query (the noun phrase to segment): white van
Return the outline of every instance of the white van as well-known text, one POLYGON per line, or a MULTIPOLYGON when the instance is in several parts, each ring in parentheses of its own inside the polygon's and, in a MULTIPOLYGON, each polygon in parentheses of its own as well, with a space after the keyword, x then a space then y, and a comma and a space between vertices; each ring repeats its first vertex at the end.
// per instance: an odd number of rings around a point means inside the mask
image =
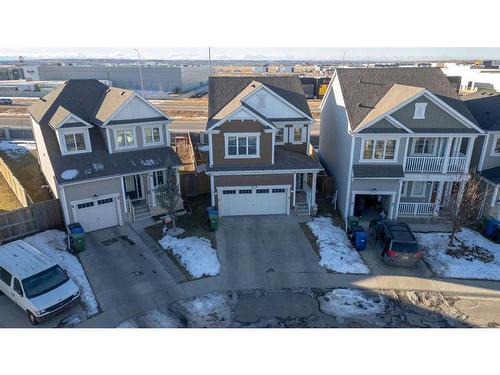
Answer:
POLYGON ((59 265, 24 241, 18 240, 0 247, 0 290, 22 308, 26 312, 31 323, 35 324, 68 308, 80 300, 80 291, 76 284, 69 278, 66 271, 62 269, 59 265))

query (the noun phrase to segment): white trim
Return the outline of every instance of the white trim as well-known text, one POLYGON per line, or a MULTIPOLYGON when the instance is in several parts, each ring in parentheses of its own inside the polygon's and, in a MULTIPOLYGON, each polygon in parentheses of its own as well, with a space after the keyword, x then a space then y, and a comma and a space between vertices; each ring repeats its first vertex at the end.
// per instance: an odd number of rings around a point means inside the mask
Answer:
POLYGON ((75 185, 92 182, 98 181, 102 181, 115 178, 123 177, 131 175, 146 173, 156 171, 165 170, 165 167, 161 167, 163 168, 159 168, 150 170, 146 170, 133 173, 125 173, 107 176, 103 177, 91 178, 73 182, 65 182, 63 183, 57 182, 57 184, 63 186, 61 185, 68 186, 75 185))
POLYGON ((398 161, 399 143, 400 139, 396 138, 386 137, 382 138, 363 137, 361 140, 360 154, 359 161, 361 163, 375 163, 373 162, 380 163, 397 163, 398 161), (374 159, 375 151, 375 145, 377 141, 384 141, 384 155, 385 157, 386 142, 390 140, 395 140, 395 144, 394 159, 374 159), (372 158, 370 159, 363 159, 364 153, 364 145, 367 140, 371 140, 374 141, 373 147, 372 158))
POLYGON ((305 173, 321 172, 324 169, 320 168, 315 168, 311 169, 303 169, 289 170, 291 169, 283 170, 259 170, 237 171, 208 171, 204 172, 208 175, 219 176, 256 175, 267 175, 282 174, 305 173))
POLYGON ((400 122, 390 115, 387 115, 385 118, 386 120, 395 126, 400 128, 412 134, 414 132, 400 122))
MULTIPOLYGON (((153 147, 161 145, 164 145, 164 142, 163 129, 161 125, 148 125, 144 126, 141 126, 142 140, 143 147, 153 147), (146 129, 155 129, 153 128, 158 128, 159 130, 160 138, 159 142, 155 142, 149 143, 146 142, 146 135, 145 133, 146 129)), ((152 132, 152 136, 153 138, 153 134, 152 132)))
POLYGON ((109 129, 105 129, 107 139, 107 143, 108 153, 111 154, 112 152, 112 145, 111 140, 110 131, 109 129))
POLYGON ((63 207, 63 213, 65 224, 68 225, 70 224, 69 215, 66 198, 65 193, 64 186, 60 185, 57 187, 59 188, 60 202, 63 207))
MULTIPOLYGON (((82 119, 76 115, 70 112, 60 123, 57 127, 53 128, 56 130, 61 129, 62 126, 67 123, 70 118, 74 118, 77 122, 80 122, 85 125, 86 128, 91 128, 92 126, 92 124, 91 124, 86 121, 82 119)), ((65 129, 71 129, 71 127, 67 128, 65 129)), ((77 128, 81 128, 80 126, 78 127, 74 127, 77 128)), ((50 125, 50 120, 49 123, 50 125)))
POLYGON ((400 201, 402 194, 402 187, 405 181, 401 180, 399 182, 399 188, 398 192, 397 197, 395 208, 394 217, 395 221, 398 217, 398 209, 400 202, 400 201))
POLYGON ((493 137, 492 146, 491 144, 490 152, 489 156, 495 157, 500 156, 500 153, 495 152, 496 143, 500 138, 500 134, 495 134, 493 137))
POLYGON ((305 117, 312 121, 314 121, 314 119, 310 116, 306 114, 302 111, 293 105, 284 98, 279 95, 270 89, 264 84, 263 84, 255 90, 253 91, 252 91, 244 97, 240 99, 240 102, 244 102, 245 100, 251 96, 255 95, 257 93, 261 90, 265 90, 273 96, 279 100, 283 102, 291 108, 301 114, 305 117))
POLYGON ((136 128, 135 126, 130 127, 129 125, 128 127, 112 128, 113 131, 114 147, 115 150, 121 150, 138 148, 138 142, 136 128), (123 131, 124 133, 124 139, 126 143, 125 131, 130 130, 131 129, 133 133, 134 143, 133 145, 126 145, 122 146, 118 145, 117 138, 117 132, 119 131, 123 131))
POLYGON ((212 137, 212 133, 208 133, 209 152, 209 164, 211 168, 213 165, 213 148, 212 137))
POLYGON ((344 216, 346 224, 347 226, 347 218, 349 215, 350 206, 349 201, 350 203, 350 197, 349 195, 351 191, 352 179, 353 170, 354 150, 354 143, 355 137, 351 137, 351 147, 349 163, 348 176, 348 180, 347 178, 348 183, 347 188, 345 200, 345 205, 344 216))
POLYGON ((272 151, 271 149, 272 153, 272 164, 274 164, 275 152, 275 134, 277 133, 272 133, 272 151))
POLYGON ((225 148, 224 153, 225 151, 224 158, 227 159, 255 159, 260 158, 260 141, 261 133, 254 132, 252 133, 242 133, 238 132, 236 133, 224 133, 224 142, 225 148), (236 137, 236 149, 237 155, 229 155, 228 150, 228 137, 236 137), (248 154, 248 137, 256 137, 256 154, 248 154), (239 138, 246 138, 246 149, 247 153, 240 155, 239 152, 239 138))
MULTIPOLYGON (((60 149, 62 155, 71 155, 92 152, 92 146, 90 140, 89 132, 88 128, 60 128, 55 130, 56 134, 56 139, 57 137, 59 143, 60 149), (85 145, 85 149, 83 150, 68 151, 65 139, 65 135, 71 135, 75 136, 77 134, 83 134, 84 138, 85 145)), ((75 146, 76 144, 76 138, 75 140, 75 146)))
POLYGON ((95 197, 91 197, 69 202, 72 209, 73 214, 73 218, 77 221, 78 217, 77 213, 78 208, 77 207, 78 204, 91 201, 96 202, 96 201, 105 199, 112 198, 115 204, 115 208, 117 211, 118 224, 123 226, 123 221, 122 212, 119 201, 120 193, 114 193, 95 197))
POLYGON ((480 159, 478 167, 479 172, 480 171, 484 170, 483 169, 484 160, 486 155, 490 134, 486 134, 483 139, 483 142, 481 152, 480 159))
MULTIPOLYGON (((251 111, 247 108, 244 106, 240 104, 239 106, 232 111, 225 117, 220 120, 207 129, 206 132, 210 132, 217 128, 226 122, 227 122, 233 119, 234 114, 240 110, 242 110, 258 121, 268 126, 272 129, 276 129, 276 126, 262 117, 251 111)), ((238 120, 238 118, 235 119, 238 120)))
POLYGON ((297 192, 296 183, 296 173, 294 173, 293 176, 293 194, 292 207, 295 207, 296 205, 296 190, 297 192))

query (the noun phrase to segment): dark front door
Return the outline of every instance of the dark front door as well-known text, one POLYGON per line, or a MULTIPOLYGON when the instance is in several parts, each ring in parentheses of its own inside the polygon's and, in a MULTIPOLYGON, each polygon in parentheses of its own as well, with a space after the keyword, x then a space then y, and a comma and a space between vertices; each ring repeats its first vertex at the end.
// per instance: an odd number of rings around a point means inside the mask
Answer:
POLYGON ((128 176, 124 177, 125 193, 127 198, 129 198, 132 200, 142 199, 143 198, 142 189, 142 185, 141 176, 139 175, 131 175, 133 176, 128 176))

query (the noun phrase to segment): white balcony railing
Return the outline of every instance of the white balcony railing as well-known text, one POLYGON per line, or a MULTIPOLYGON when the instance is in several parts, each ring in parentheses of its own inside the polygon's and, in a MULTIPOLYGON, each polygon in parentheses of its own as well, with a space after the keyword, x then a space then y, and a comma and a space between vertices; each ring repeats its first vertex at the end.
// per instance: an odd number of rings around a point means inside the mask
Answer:
POLYGON ((415 216, 432 216, 438 213, 438 206, 434 203, 420 203, 400 202, 398 208, 398 215, 415 216))
POLYGON ((449 157, 448 160, 444 157, 407 157, 406 161, 405 170, 407 172, 429 172, 433 173, 446 172, 466 172, 467 157, 463 156, 449 157), (445 169, 446 161, 448 166, 445 169))
POLYGON ((449 158, 449 162, 447 170, 449 172, 466 172, 466 168, 467 158, 463 156, 458 156, 460 157, 451 157, 449 158))
POLYGON ((408 157, 406 160, 406 164, 405 171, 410 172, 442 172, 445 158, 443 157, 408 157))

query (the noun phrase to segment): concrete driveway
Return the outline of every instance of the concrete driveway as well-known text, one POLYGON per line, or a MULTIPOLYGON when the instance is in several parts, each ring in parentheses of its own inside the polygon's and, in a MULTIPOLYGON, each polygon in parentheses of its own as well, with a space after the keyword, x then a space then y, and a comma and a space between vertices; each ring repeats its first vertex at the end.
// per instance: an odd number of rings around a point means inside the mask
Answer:
POLYGON ((219 228, 216 233, 218 253, 221 264, 221 287, 227 287, 245 289, 286 285, 304 285, 306 278, 318 281, 319 274, 326 274, 325 269, 318 264, 318 258, 301 228, 296 216, 272 216, 227 217, 221 218, 219 228))
POLYGON ((165 306, 172 300, 183 296, 176 294, 179 290, 171 277, 131 227, 125 224, 124 226, 114 227, 92 232, 87 235, 87 250, 79 255, 103 313, 87 321, 87 325, 106 326, 126 320, 139 313, 161 306, 165 306))

